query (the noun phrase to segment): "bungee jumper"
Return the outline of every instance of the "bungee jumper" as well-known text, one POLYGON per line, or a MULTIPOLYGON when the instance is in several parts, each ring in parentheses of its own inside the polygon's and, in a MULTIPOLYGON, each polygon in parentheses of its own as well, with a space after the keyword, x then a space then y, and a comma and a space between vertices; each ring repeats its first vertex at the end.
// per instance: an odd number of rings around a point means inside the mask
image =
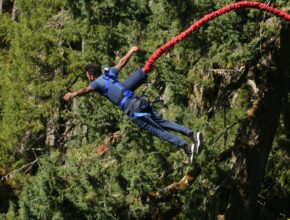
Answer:
POLYGON ((199 132, 194 132, 189 129, 171 121, 165 119, 143 99, 135 94, 134 91, 145 81, 147 77, 141 68, 137 68, 122 84, 118 79, 118 74, 131 57, 134 52, 138 51, 138 46, 133 46, 122 59, 121 58, 117 65, 111 68, 106 67, 103 75, 101 71, 100 65, 89 63, 85 68, 86 76, 90 82, 89 86, 83 88, 73 92, 69 92, 65 94, 64 99, 67 101, 75 97, 85 95, 91 92, 98 92, 116 105, 129 116, 130 119, 138 126, 144 129, 155 136, 178 146, 183 149, 188 157, 190 163, 192 163, 194 154, 199 154, 202 149, 202 134, 199 132), (192 141, 192 143, 186 143, 186 141, 179 137, 169 132, 169 131, 173 131, 189 137, 192 141))
POLYGON ((88 64, 85 69, 90 85, 77 91, 65 94, 64 99, 68 101, 74 97, 84 95, 93 91, 95 91, 101 94, 115 104, 129 116, 135 124, 160 138, 183 148, 189 158, 189 162, 192 163, 194 154, 198 154, 202 149, 202 134, 199 132, 194 132, 191 130, 180 125, 162 118, 163 117, 144 100, 136 95, 134 91, 146 80, 147 76, 156 60, 165 53, 177 43, 182 40, 190 34, 194 32, 204 24, 225 13, 242 8, 254 8, 271 13, 287 21, 290 21, 290 14, 285 13, 266 4, 259 2, 242 1, 227 5, 222 8, 212 12, 204 16, 181 33, 170 40, 155 51, 149 58, 142 69, 138 68, 122 83, 119 82, 118 77, 119 72, 131 57, 134 52, 138 51, 138 46, 133 46, 124 57, 120 59, 119 63, 115 67, 111 68, 106 67, 103 75, 100 66, 95 64, 88 64), (169 132, 170 131, 174 131, 189 137, 192 141, 192 143, 188 144, 182 139, 169 132))

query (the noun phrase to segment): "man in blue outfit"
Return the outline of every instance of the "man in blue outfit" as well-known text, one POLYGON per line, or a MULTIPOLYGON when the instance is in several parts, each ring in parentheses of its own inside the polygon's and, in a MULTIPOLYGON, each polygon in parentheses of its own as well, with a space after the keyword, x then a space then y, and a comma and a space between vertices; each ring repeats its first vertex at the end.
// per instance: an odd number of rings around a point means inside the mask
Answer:
POLYGON ((130 117, 135 124, 144 129, 155 136, 174 144, 184 149, 185 152, 189 158, 189 162, 192 163, 194 154, 200 153, 202 146, 202 136, 200 132, 194 132, 191 130, 173 122, 163 119, 161 115, 144 100, 136 95, 132 92, 139 87, 146 79, 146 74, 139 68, 134 72, 121 84, 118 79, 118 74, 130 58, 134 52, 138 51, 138 46, 133 46, 124 57, 122 57, 116 66, 112 68, 105 68, 105 73, 102 74, 100 66, 93 64, 88 64, 85 69, 87 78, 91 82, 90 85, 79 90, 65 94, 64 99, 67 101, 77 96, 82 96, 94 91, 99 93, 114 103, 130 117), (186 141, 170 133, 169 131, 177 132, 190 138, 194 142, 187 145, 186 141))

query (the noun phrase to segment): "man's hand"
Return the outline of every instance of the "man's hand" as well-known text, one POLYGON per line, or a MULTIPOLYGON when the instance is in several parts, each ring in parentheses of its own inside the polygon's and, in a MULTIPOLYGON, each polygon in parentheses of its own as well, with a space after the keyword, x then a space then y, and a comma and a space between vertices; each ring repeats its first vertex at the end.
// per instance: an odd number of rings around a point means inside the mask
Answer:
POLYGON ((65 100, 67 101, 77 96, 82 96, 87 94, 95 90, 92 87, 88 86, 74 92, 70 92, 65 94, 64 99, 65 100))
POLYGON ((130 58, 134 52, 138 51, 139 49, 139 47, 137 46, 133 46, 127 53, 124 57, 123 56, 115 67, 120 70, 121 70, 130 58))
POLYGON ((137 52, 139 49, 139 47, 137 46, 133 46, 130 50, 133 52, 137 52))
POLYGON ((64 97, 64 100, 68 101, 69 100, 73 98, 77 95, 76 92, 68 92, 70 93, 66 93, 64 97))

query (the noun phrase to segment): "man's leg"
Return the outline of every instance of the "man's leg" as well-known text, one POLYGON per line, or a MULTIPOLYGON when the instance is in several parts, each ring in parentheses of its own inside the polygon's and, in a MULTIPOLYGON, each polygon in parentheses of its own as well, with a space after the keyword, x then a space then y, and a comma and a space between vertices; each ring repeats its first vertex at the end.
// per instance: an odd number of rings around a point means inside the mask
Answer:
POLYGON ((132 121, 140 127, 146 130, 150 133, 160 138, 173 144, 177 145, 183 149, 188 157, 188 160, 190 164, 192 163, 194 155, 195 148, 195 144, 186 144, 186 142, 182 139, 168 132, 158 125, 151 117, 152 116, 145 116, 143 117, 137 117, 132 119, 132 121))
POLYGON ((193 131, 174 122, 167 120, 163 118, 162 117, 157 111, 153 110, 153 117, 152 115, 153 120, 163 128, 166 130, 168 130, 180 133, 181 134, 185 135, 189 137, 193 135, 193 131))
POLYGON ((198 154, 201 152, 202 148, 202 134, 199 132, 194 132, 191 130, 178 124, 168 120, 162 118, 161 114, 155 110, 153 108, 151 111, 152 119, 161 127, 166 130, 168 130, 180 133, 187 136, 193 141, 194 145, 194 153, 198 154))
POLYGON ((144 129, 155 136, 160 138, 164 140, 179 146, 180 147, 185 147, 186 143, 184 140, 170 133, 163 128, 152 119, 151 116, 146 116, 142 117, 136 117, 132 119, 133 122, 140 127, 144 129))

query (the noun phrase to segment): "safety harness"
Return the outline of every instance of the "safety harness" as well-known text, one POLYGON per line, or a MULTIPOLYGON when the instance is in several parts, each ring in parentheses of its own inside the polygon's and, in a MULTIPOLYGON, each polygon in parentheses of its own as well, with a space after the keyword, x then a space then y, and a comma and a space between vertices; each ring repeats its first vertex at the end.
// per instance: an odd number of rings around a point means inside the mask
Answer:
MULTIPOLYGON (((110 71, 109 67, 105 67, 104 70, 103 78, 105 79, 105 86, 103 91, 103 95, 110 99, 109 95, 109 91, 110 85, 111 84, 110 79, 112 80, 114 85, 118 87, 119 87, 122 92, 123 96, 121 100, 117 104, 119 108, 123 110, 124 106, 124 105, 128 99, 134 95, 133 91, 130 91, 132 90, 126 88, 123 84, 118 81, 118 76, 114 75, 109 75, 110 71)), ((130 78, 125 81, 125 84, 130 87, 135 89, 146 79, 144 76, 144 79, 139 76, 135 77, 138 73, 138 71, 132 74, 130 78)), ((132 118, 137 117, 151 116, 150 115, 149 113, 137 112, 133 112, 135 113, 129 113, 128 116, 132 118)))
POLYGON ((103 91, 103 95, 109 98, 108 93, 109 95, 110 79, 113 80, 113 84, 121 89, 123 94, 123 97, 118 104, 118 107, 121 109, 123 109, 124 105, 129 98, 134 94, 131 90, 125 88, 123 84, 118 81, 118 76, 115 75, 111 76, 110 77, 110 72, 108 67, 105 67, 103 77, 105 80, 105 87, 103 91))

